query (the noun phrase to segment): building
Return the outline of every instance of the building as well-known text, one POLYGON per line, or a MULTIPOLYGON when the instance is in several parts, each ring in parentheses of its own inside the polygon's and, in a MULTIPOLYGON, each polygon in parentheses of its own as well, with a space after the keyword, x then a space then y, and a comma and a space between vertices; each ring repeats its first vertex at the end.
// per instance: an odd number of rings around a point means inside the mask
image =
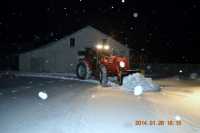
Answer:
POLYGON ((128 48, 112 38, 91 26, 87 26, 57 41, 49 43, 49 44, 40 48, 24 53, 20 54, 19 59, 19 70, 25 72, 51 72, 70 73, 74 73, 76 68, 76 64, 78 63, 78 51, 83 49, 87 47, 94 47, 99 43, 103 41, 105 41, 109 44, 112 49, 114 55, 121 55, 129 57, 129 48, 128 48))

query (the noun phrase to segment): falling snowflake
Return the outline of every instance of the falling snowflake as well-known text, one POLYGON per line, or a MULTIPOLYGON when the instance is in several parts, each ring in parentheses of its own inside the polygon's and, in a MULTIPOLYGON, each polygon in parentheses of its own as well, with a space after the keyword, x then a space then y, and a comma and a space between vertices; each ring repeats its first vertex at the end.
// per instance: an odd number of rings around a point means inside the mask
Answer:
POLYGON ((136 18, 138 17, 138 13, 134 12, 136 13, 133 13, 133 17, 136 18))
POLYGON ((179 73, 182 73, 183 71, 184 70, 179 70, 179 73))
POLYGON ((48 96, 46 92, 42 92, 42 91, 38 93, 39 98, 43 99, 41 100, 45 100, 49 97, 48 96))
POLYGON ((150 64, 149 66, 148 64, 147 69, 150 70, 151 68, 150 64))
POLYGON ((125 3, 125 0, 121 0, 122 3, 125 3))
POLYGON ((131 25, 130 30, 134 30, 134 27, 132 26, 131 25))
POLYGON ((141 51, 145 51, 144 47, 143 49, 142 47, 141 51))
POLYGON ((112 9, 114 9, 114 6, 111 6, 112 9))

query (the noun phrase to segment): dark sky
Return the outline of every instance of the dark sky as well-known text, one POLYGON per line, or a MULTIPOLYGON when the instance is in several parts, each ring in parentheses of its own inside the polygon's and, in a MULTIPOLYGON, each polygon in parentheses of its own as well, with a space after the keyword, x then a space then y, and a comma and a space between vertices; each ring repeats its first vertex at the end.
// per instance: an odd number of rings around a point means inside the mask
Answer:
POLYGON ((122 0, 62 0, 8 0, 0 2, 0 50, 1 54, 8 54, 17 53, 35 48, 44 45, 48 42, 56 40, 66 35, 87 25, 91 25, 110 35, 121 42, 127 42, 131 48, 148 54, 151 60, 157 59, 161 62, 193 63, 199 63, 198 54, 200 49, 197 47, 200 43, 200 19, 199 21, 200 13, 200 0, 195 0, 181 1, 171 0, 164 1, 160 0, 156 1, 148 0, 122 0))

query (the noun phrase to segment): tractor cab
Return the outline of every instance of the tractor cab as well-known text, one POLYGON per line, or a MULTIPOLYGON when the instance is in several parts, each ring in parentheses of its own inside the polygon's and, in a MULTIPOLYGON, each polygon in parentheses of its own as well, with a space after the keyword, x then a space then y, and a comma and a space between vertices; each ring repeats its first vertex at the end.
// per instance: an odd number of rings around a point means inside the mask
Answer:
POLYGON ((127 75, 133 72, 138 72, 135 70, 130 70, 128 58, 127 57, 119 56, 113 56, 111 51, 110 50, 110 46, 108 45, 103 45, 100 44, 96 45, 96 48, 85 48, 85 50, 81 51, 78 52, 79 58, 80 56, 79 62, 76 69, 77 77, 81 79, 87 79, 93 76, 100 81, 101 84, 107 84, 108 78, 108 77, 112 76, 116 76, 118 81, 119 81, 119 84, 122 84, 122 80, 123 76, 127 75))

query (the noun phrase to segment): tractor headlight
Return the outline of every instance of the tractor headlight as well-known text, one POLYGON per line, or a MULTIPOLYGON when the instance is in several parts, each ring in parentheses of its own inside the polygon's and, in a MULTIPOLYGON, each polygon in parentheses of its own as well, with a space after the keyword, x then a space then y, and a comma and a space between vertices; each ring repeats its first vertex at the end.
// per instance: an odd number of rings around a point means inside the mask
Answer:
POLYGON ((120 61, 119 66, 122 68, 126 67, 125 66, 125 62, 124 61, 120 61))
POLYGON ((103 49, 103 45, 99 44, 97 44, 96 47, 98 50, 103 49))
POLYGON ((103 46, 104 50, 109 50, 110 48, 110 46, 109 45, 105 45, 103 46))

